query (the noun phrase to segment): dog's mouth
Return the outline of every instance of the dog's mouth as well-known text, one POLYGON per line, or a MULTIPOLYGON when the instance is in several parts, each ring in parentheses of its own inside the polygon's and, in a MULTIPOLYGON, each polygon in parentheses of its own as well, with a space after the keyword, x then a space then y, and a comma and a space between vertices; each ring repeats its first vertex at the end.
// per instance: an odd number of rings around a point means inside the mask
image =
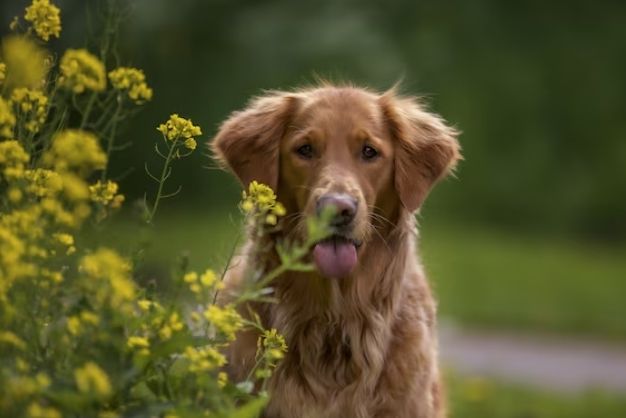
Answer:
POLYGON ((342 278, 348 276, 355 268, 357 261, 357 249, 361 246, 361 242, 343 235, 335 234, 315 244, 313 250, 313 260, 318 270, 323 276, 331 278, 342 278))

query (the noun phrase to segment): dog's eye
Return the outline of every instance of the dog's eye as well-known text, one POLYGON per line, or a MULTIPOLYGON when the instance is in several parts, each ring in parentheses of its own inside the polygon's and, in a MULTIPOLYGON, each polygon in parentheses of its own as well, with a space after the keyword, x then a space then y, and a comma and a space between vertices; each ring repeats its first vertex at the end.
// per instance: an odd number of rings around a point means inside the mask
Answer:
POLYGON ((362 158, 365 160, 372 160, 378 156, 379 154, 377 150, 371 146, 365 145, 362 149, 362 158))
POLYGON ((313 148, 310 144, 306 144, 301 146, 296 149, 296 153, 301 157, 305 159, 311 159, 313 156, 313 148))

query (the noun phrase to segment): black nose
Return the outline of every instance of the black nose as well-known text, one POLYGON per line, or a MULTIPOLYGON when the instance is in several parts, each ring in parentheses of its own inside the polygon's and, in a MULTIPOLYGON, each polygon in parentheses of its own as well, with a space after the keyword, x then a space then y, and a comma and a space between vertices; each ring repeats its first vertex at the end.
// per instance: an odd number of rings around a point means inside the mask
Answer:
POLYGON ((340 193, 330 193, 320 197, 317 202, 316 207, 317 213, 319 216, 326 207, 334 207, 335 213, 331 223, 332 226, 340 227, 344 227, 350 224, 353 220, 356 214, 357 208, 357 200, 348 195, 340 193))

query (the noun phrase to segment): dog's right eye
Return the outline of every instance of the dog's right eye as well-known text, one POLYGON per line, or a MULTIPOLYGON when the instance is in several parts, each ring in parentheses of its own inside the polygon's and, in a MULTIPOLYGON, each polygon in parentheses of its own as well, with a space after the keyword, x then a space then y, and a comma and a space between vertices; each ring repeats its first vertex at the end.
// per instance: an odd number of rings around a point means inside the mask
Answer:
POLYGON ((307 159, 312 159, 313 157, 313 148, 310 144, 306 144, 301 146, 296 149, 296 153, 302 158, 307 159))

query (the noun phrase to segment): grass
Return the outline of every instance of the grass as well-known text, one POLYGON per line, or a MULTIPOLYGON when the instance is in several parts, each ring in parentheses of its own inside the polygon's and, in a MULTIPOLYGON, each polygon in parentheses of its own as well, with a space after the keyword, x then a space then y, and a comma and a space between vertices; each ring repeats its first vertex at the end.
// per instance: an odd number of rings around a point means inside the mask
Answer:
MULTIPOLYGON (((449 225, 424 222, 421 231, 421 251, 423 260, 440 302, 440 312, 443 317, 476 327, 517 328, 555 332, 590 334, 605 337, 626 338, 626 304, 623 299, 626 292, 626 248, 604 248, 548 238, 525 237, 482 229, 457 228, 449 225)), ((122 219, 96 232, 110 242, 120 243, 130 249, 141 240, 152 240, 152 245, 144 254, 155 275, 163 274, 163 269, 173 264, 179 255, 178 249, 185 249, 191 267, 197 269, 213 267, 219 270, 224 264, 236 241, 241 226, 236 209, 230 217, 227 213, 165 212, 158 214, 156 228, 139 234, 130 221, 122 219)))
POLYGON ((449 375, 448 382, 449 409, 451 418, 587 418, 591 417, 614 418, 621 418, 626 416, 626 397, 613 395, 597 392, 589 392, 581 395, 571 396, 541 392, 524 387, 510 385, 477 377, 463 378, 449 375))
POLYGON ((456 228, 448 225, 427 224, 422 229, 422 252, 425 265, 440 301, 440 315, 468 325, 499 328, 525 328, 534 330, 579 333, 622 339, 626 337, 626 304, 623 299, 626 294, 626 248, 611 248, 547 238, 526 237, 481 229, 456 228))

